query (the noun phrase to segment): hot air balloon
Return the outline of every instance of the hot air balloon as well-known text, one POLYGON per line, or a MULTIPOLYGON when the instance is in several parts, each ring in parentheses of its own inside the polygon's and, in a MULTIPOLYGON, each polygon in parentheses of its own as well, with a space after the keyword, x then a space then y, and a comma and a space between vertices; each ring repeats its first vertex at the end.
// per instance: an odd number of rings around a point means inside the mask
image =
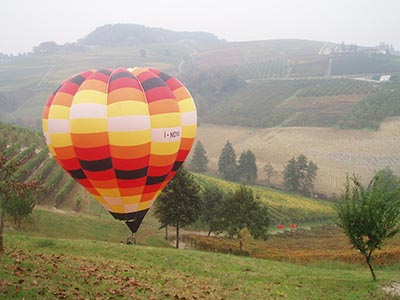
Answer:
POLYGON ((49 150, 60 166, 99 201, 115 218, 126 222, 132 233, 136 232, 146 214, 161 191, 172 178, 182 164, 189 153, 195 138, 197 123, 196 107, 190 93, 177 79, 157 70, 141 68, 118 68, 86 71, 65 80, 48 99, 43 112, 43 130, 49 150))

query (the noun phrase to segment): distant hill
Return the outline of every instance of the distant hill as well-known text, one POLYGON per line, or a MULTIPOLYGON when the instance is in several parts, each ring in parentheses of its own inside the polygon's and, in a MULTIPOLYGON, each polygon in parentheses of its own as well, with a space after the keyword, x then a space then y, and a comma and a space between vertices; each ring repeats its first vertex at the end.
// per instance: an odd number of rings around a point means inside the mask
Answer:
POLYGON ((91 45, 111 46, 122 45, 133 45, 155 43, 177 43, 183 40, 191 40, 201 42, 218 42, 219 38, 212 33, 202 32, 178 32, 161 28, 145 27, 147 26, 132 24, 114 24, 112 25, 105 25, 97 28, 79 41, 80 44, 91 45))
POLYGON ((40 129, 43 106, 48 97, 64 79, 72 75, 90 69, 129 67, 136 66, 158 68, 171 75, 175 75, 187 85, 193 95, 199 110, 200 122, 253 127, 298 126, 360 128, 377 128, 385 118, 400 115, 399 84, 378 82, 381 75, 390 75, 394 78, 400 74, 400 56, 380 53, 365 47, 334 52, 340 45, 325 42, 291 39, 239 42, 227 42, 208 32, 180 32, 131 24, 116 24, 99 27, 77 42, 59 46, 52 42, 44 42, 35 48, 35 53, 2 59, 0 63, 0 116, 2 120, 40 129))

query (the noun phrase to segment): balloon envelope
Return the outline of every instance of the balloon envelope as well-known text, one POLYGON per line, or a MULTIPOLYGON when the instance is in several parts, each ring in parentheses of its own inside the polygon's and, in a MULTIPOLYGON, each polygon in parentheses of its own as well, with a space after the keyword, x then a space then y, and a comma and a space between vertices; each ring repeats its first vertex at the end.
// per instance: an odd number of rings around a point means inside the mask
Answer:
POLYGON ((61 167, 96 198, 115 218, 126 221, 132 232, 136 232, 144 216, 166 184, 170 181, 189 153, 195 137, 197 125, 197 116, 194 102, 189 92, 177 79, 157 70, 140 68, 125 69, 119 68, 114 70, 108 69, 86 71, 64 81, 49 98, 44 109, 43 118, 43 130, 49 150, 61 167))

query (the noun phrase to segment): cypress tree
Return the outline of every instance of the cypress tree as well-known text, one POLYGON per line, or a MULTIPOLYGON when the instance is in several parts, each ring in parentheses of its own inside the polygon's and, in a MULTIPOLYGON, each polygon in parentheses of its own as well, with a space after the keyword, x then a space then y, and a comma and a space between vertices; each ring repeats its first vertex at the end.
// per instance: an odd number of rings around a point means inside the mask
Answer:
POLYGON ((237 160, 236 154, 231 143, 230 144, 229 139, 222 150, 218 160, 218 168, 219 172, 223 175, 223 177, 229 180, 237 180, 238 177, 237 160))
POLYGON ((189 166, 192 171, 197 172, 206 172, 207 170, 207 165, 209 161, 207 157, 206 151, 200 141, 198 141, 194 150, 193 156, 189 166))

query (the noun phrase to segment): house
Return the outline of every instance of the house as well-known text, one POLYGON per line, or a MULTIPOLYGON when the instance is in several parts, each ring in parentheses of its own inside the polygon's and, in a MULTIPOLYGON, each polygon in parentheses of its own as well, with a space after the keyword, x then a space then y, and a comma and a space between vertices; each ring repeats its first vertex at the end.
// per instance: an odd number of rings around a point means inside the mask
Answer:
POLYGON ((384 75, 380 76, 380 77, 379 81, 382 82, 386 82, 390 81, 391 77, 391 75, 384 75))

